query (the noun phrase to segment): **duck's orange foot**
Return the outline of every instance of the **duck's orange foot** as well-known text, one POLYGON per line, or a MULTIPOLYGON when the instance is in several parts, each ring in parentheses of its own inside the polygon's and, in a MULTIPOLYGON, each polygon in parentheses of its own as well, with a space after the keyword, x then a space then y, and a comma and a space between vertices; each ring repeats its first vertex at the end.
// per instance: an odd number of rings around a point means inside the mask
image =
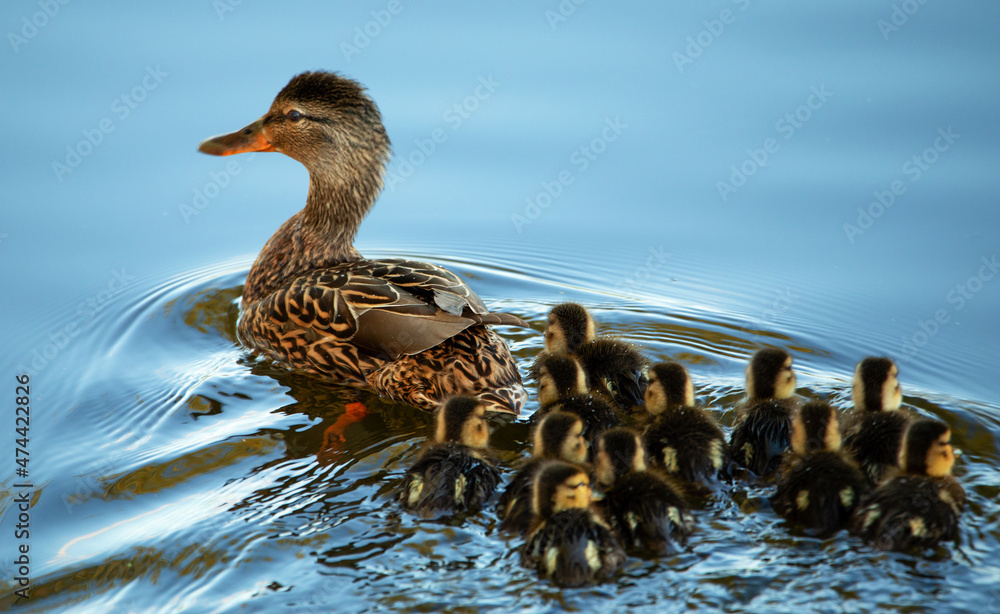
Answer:
POLYGON ((370 412, 364 404, 360 402, 353 402, 346 404, 344 413, 332 424, 324 431, 323 444, 323 450, 336 451, 346 440, 343 434, 347 427, 352 424, 360 421, 366 417, 370 412))

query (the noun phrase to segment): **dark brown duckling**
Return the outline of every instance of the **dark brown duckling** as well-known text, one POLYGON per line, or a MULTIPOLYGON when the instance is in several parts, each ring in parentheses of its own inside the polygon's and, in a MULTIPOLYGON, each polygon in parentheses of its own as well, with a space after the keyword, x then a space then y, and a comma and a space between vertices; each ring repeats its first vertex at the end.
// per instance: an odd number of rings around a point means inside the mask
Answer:
POLYGON ((845 447, 862 468, 872 485, 877 485, 897 471, 902 442, 911 418, 910 414, 900 409, 902 397, 901 388, 898 378, 898 368, 891 359, 884 357, 867 357, 858 364, 854 376, 852 391, 854 406, 845 438, 845 447))
POLYGON ((586 376, 579 362, 573 357, 567 354, 545 352, 537 356, 531 370, 531 374, 538 384, 537 392, 539 404, 542 409, 554 403, 560 398, 568 396, 587 393, 586 376))
POLYGON ((486 418, 486 406, 475 398, 460 396, 451 398, 440 407, 437 413, 434 443, 423 450, 417 461, 407 472, 400 486, 398 497, 404 508, 413 513, 426 518, 444 515, 478 511, 489 501, 501 480, 493 452, 488 447, 489 431, 486 418))
POLYGON ((766 477, 775 471, 780 464, 782 456, 790 444, 791 414, 789 399, 794 395, 796 380, 791 355, 782 349, 770 348, 760 350, 754 354, 747 369, 746 385, 748 400, 738 411, 737 421, 731 434, 729 449, 732 459, 739 465, 745 467, 760 477, 766 477))
POLYGON ((820 536, 830 535, 846 527, 854 510, 870 490, 867 479, 856 464, 841 452, 841 439, 836 411, 824 401, 815 401, 804 404, 792 421, 791 452, 783 462, 777 478, 777 490, 770 500, 776 512, 790 522, 820 536))
POLYGON ((309 192, 305 208, 285 222, 262 248, 244 283, 238 331, 241 342, 282 365, 336 382, 366 387, 395 401, 433 410, 450 395, 464 394, 478 397, 490 411, 518 414, 526 399, 517 365, 504 342, 488 325, 528 326, 519 317, 493 313, 460 277, 437 265, 401 259, 365 260, 352 244, 360 224, 381 191, 391 146, 377 106, 357 82, 329 72, 305 72, 294 77, 279 93, 265 115, 239 131, 202 141, 199 150, 212 155, 230 155, 245 152, 281 152, 303 164, 309 171, 309 192))
POLYGON ((600 485, 605 489, 604 498, 598 504, 626 549, 656 556, 671 554, 684 547, 694 527, 693 517, 681 491, 669 478, 657 472, 646 469, 645 453, 639 433, 627 427, 619 427, 605 431, 599 438, 595 454, 595 474, 600 485))
POLYGON ((585 375, 578 361, 572 355, 547 353, 539 354, 532 368, 533 377, 538 381, 538 393, 540 409, 532 419, 538 420, 550 411, 560 410, 576 414, 583 419, 587 436, 591 440, 604 430, 619 425, 622 421, 609 402, 603 396, 588 394, 585 383, 585 375))
POLYGON ((901 459, 902 474, 889 480, 874 490, 870 497, 854 512, 850 529, 880 550, 911 551, 935 547, 942 541, 952 541, 957 545, 960 539, 959 518, 964 508, 966 496, 964 490, 951 474, 954 463, 954 452, 950 444, 951 432, 947 425, 937 420, 921 419, 911 423, 904 438, 901 459))
POLYGON ((529 528, 533 518, 532 501, 532 489, 538 472, 545 461, 557 459, 579 465, 586 462, 589 445, 583 434, 585 426, 581 418, 575 414, 559 411, 552 411, 543 416, 534 430, 532 458, 526 461, 512 478, 506 489, 502 494, 496 507, 497 515, 501 522, 500 528, 504 531, 524 534, 529 528))
POLYGON ((644 432, 644 442, 650 458, 651 465, 669 475, 691 483, 705 484, 714 480, 723 466, 728 454, 724 433, 708 412, 695 406, 693 386, 687 371, 681 364, 675 362, 654 364, 649 371, 649 383, 645 392, 645 408, 652 419, 644 432))
POLYGON ((615 535, 602 517, 591 505, 590 480, 586 472, 578 466, 560 461, 546 461, 536 477, 533 493, 534 523, 521 550, 522 563, 527 567, 536 569, 541 577, 547 578, 562 587, 584 586, 608 579, 615 575, 626 560, 626 556, 615 535))
POLYGON ((633 344, 606 336, 596 337, 593 319, 583 306, 575 303, 566 303, 555 306, 550 312, 545 337, 546 352, 571 354, 578 359, 587 376, 587 386, 590 393, 605 395, 620 409, 628 410, 640 404, 647 381, 644 373, 649 362, 633 344))

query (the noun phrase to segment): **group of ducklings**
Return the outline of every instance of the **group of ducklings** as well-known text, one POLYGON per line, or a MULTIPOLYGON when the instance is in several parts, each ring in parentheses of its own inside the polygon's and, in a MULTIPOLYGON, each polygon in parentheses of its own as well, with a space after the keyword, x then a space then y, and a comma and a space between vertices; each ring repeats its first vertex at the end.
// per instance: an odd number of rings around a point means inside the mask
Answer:
MULTIPOLYGON (((965 492, 950 473, 955 460, 946 423, 919 417, 902 410, 897 366, 888 358, 868 357, 856 365, 852 393, 854 408, 841 420, 834 408, 824 401, 794 402, 796 378, 789 353, 771 348, 758 351, 747 366, 746 401, 739 406, 729 440, 710 412, 696 406, 692 382, 684 366, 674 361, 650 365, 633 344, 597 334, 593 319, 583 306, 567 302, 550 310, 544 348, 531 369, 538 386, 539 411, 533 416, 532 455, 513 476, 495 506, 502 531, 525 536, 520 551, 523 563, 563 587, 584 585, 613 576, 626 560, 626 552, 657 556, 683 549, 695 526, 689 502, 701 493, 710 493, 721 481, 744 475, 775 484, 770 501, 776 513, 810 534, 826 536, 845 528, 883 550, 906 550, 931 547, 944 540, 959 541, 958 519, 964 506, 965 492)), ((488 505, 501 481, 497 458, 489 449, 486 408, 474 398, 459 396, 445 401, 437 411, 435 438, 405 475, 398 496, 404 508, 423 516, 479 511, 488 505)))

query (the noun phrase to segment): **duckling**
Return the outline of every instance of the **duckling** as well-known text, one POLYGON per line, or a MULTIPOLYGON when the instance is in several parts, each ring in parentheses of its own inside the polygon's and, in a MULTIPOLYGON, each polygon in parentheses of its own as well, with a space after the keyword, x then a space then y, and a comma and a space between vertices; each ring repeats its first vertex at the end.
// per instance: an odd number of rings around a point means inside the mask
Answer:
POLYGON ((787 520, 821 536, 826 536, 846 527, 853 511, 870 489, 866 478, 859 468, 841 452, 841 438, 836 411, 822 400, 805 403, 792 421, 791 454, 783 462, 777 480, 777 489, 771 500, 774 510, 787 520))
POLYGON ((645 407, 652 419, 644 432, 644 442, 650 456, 651 464, 671 476, 693 483, 704 484, 715 479, 721 469, 728 454, 724 433, 708 412, 695 406, 693 386, 687 371, 681 363, 658 363, 649 370, 649 382, 644 395, 645 407))
POLYGON ((619 425, 621 421, 611 405, 602 396, 589 394, 585 382, 585 374, 579 363, 574 357, 564 354, 541 353, 537 358, 532 368, 533 377, 538 381, 538 396, 541 409, 535 415, 538 419, 550 411, 559 410, 574 413, 583 419, 587 433, 593 438, 603 430, 619 425))
POLYGON ((586 376, 579 362, 572 356, 565 354, 543 353, 536 358, 531 370, 533 378, 538 382, 538 398, 539 404, 543 409, 556 402, 559 398, 577 394, 584 394, 588 392, 586 384, 586 376))
POLYGON ((443 403, 437 412, 434 442, 421 453, 416 463, 407 472, 400 487, 398 496, 404 508, 422 517, 477 511, 487 503, 501 480, 493 453, 488 447, 489 431, 486 418, 486 406, 477 399, 465 396, 456 396, 443 403))
POLYGON ((550 310, 545 336, 545 350, 550 353, 566 353, 575 356, 580 362, 587 376, 587 387, 591 392, 606 395, 621 409, 628 410, 640 404, 647 381, 644 372, 649 362, 633 344, 608 337, 596 337, 594 321, 585 308, 577 303, 563 303, 550 310))
POLYGON ((618 571, 626 559, 626 555, 614 534, 599 513, 592 508, 590 481, 586 471, 573 464, 553 460, 545 462, 535 479, 532 502, 534 517, 533 525, 521 550, 522 563, 527 567, 536 569, 540 575, 563 587, 582 586, 610 578, 618 571))
POLYGON ((506 344, 488 325, 528 326, 520 317, 492 312, 461 278, 440 266, 403 259, 364 259, 353 245, 357 230, 380 193, 391 146, 378 108, 359 83, 333 73, 317 71, 298 74, 280 91, 266 114, 241 130, 202 141, 198 149, 204 153, 223 156, 247 152, 283 152, 309 169, 309 191, 305 208, 285 222, 265 244, 249 272, 243 288, 241 315, 237 326, 240 342, 279 364, 329 380, 367 388, 393 400, 431 410, 449 396, 460 394, 478 397, 492 411, 517 415, 527 399, 517 366, 506 344))
POLYGON ((966 498, 964 490, 951 474, 954 463, 954 452, 950 444, 951 432, 945 423, 931 419, 920 419, 911 423, 904 437, 900 461, 903 474, 889 480, 874 490, 870 497, 855 511, 851 525, 851 530, 881 550, 910 551, 933 547, 944 540, 960 543, 959 518, 964 508, 966 498))
POLYGON ((770 348, 760 350, 754 354, 747 369, 746 386, 748 402, 740 408, 738 417, 730 438, 730 455, 736 463, 747 468, 760 477, 768 476, 780 465, 782 454, 789 448, 790 440, 791 417, 788 401, 794 394, 796 382, 791 355, 781 349, 770 348))
POLYGON ((532 458, 525 462, 514 476, 500 498, 496 509, 497 515, 501 522, 500 528, 504 531, 523 534, 529 529, 533 514, 531 504, 531 495, 535 478, 543 463, 547 460, 557 459, 580 465, 586 462, 588 451, 588 442, 583 436, 585 426, 583 420, 575 414, 559 411, 554 411, 545 414, 534 430, 532 458))
POLYGON ((599 438, 595 458, 595 474, 600 485, 606 489, 604 498, 599 504, 626 548, 660 556, 674 552, 678 546, 684 547, 694 527, 694 520, 681 492, 667 477, 646 469, 645 453, 639 433, 625 426, 605 431, 599 438))
POLYGON ((872 485, 878 485, 897 470, 902 441, 911 418, 907 412, 899 409, 902 398, 901 388, 898 378, 898 368, 891 359, 884 357, 867 357, 858 363, 853 380, 852 397, 854 408, 845 439, 845 447, 866 473, 872 485))

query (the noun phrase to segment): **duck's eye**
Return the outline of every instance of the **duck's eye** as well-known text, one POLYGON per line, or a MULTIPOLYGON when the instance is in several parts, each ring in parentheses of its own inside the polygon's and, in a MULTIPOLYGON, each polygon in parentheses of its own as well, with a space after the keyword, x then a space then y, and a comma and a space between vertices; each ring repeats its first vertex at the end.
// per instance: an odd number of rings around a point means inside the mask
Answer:
POLYGON ((295 109, 291 109, 293 110, 288 111, 285 116, 289 120, 293 122, 297 122, 304 118, 304 115, 299 111, 295 109))

